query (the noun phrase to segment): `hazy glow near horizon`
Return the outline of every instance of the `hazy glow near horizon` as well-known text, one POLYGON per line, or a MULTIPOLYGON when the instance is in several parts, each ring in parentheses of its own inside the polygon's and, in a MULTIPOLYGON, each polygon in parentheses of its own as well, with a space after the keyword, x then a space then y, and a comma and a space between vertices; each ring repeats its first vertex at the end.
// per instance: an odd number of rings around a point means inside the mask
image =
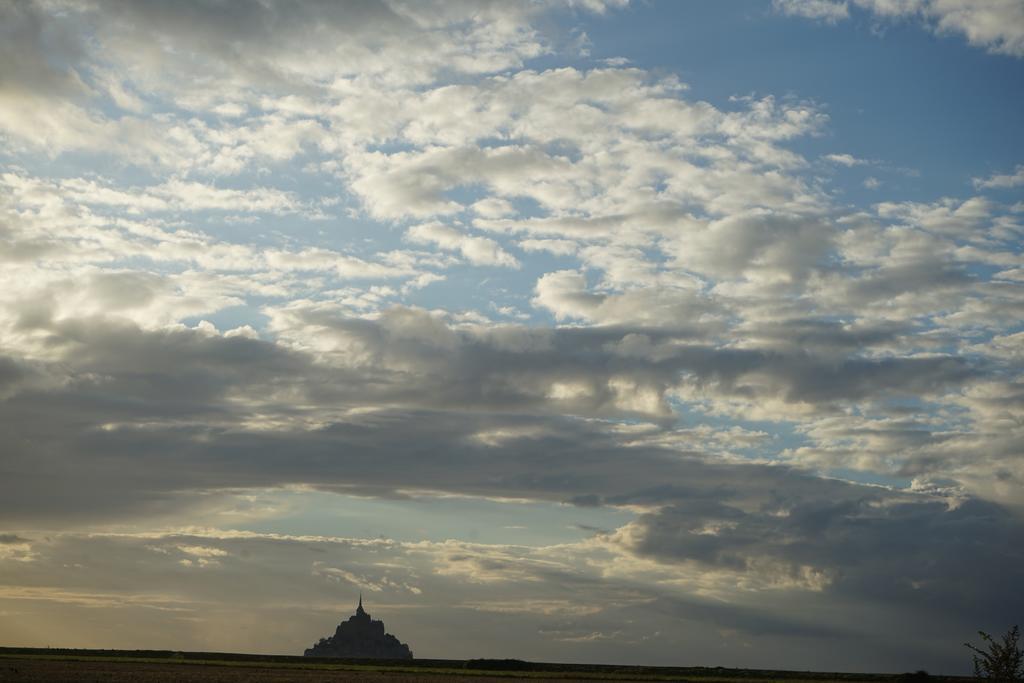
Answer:
POLYGON ((1024 179, 1024 3, 1013 0, 747 0, 724 3, 629 3, 624 0, 259 2, 21 0, 0 5, 0 645, 301 653, 351 611, 361 590, 368 610, 422 657, 505 657, 557 661, 965 673, 970 662, 960 645, 978 629, 1001 633, 1024 613, 1024 179))

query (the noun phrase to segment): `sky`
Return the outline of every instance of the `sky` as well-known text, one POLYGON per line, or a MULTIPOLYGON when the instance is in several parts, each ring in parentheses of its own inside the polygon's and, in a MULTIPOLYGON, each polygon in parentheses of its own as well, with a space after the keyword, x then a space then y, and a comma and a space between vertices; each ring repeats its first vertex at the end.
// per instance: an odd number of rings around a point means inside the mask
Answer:
POLYGON ((449 1, 13 0, 0 6, 0 645, 301 653, 353 612, 357 598, 419 657, 897 672, 970 673, 969 641, 979 629, 1000 635, 1024 616, 1024 6, 1019 0, 449 1))

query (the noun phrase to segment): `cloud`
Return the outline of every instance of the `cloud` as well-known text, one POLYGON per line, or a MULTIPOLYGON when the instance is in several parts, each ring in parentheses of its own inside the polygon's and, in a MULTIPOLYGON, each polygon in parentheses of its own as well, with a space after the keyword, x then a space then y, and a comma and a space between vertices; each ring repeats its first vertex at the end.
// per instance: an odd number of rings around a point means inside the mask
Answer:
MULTIPOLYGON (((0 127, 17 140, 52 153, 74 150, 114 152, 134 163, 186 169, 199 165, 218 173, 237 173, 248 160, 293 154, 304 140, 324 138, 321 126, 309 121, 291 125, 279 119, 252 126, 176 122, 165 116, 134 116, 150 109, 153 99, 171 100, 175 106, 192 111, 211 109, 241 113, 260 101, 257 93, 314 96, 344 89, 344 83, 363 79, 394 86, 429 83, 441 69, 470 74, 498 72, 550 51, 546 38, 532 23, 551 8, 547 3, 524 5, 432 6, 380 0, 339 7, 324 2, 301 7, 279 2, 243 10, 199 2, 180 12, 169 12, 157 3, 141 3, 126 7, 114 2, 68 7, 60 12, 33 2, 8 7, 3 23, 8 32, 5 87, 0 96, 4 104, 0 127), (95 106, 106 98, 134 115, 114 116, 95 106), (203 79, 192 78, 197 69, 205 74, 203 79)), ((604 2, 581 4, 586 11, 604 12, 604 2)))
MULTIPOLYGON (((983 48, 992 53, 1024 58, 1024 9, 1015 0, 852 0, 853 4, 883 20, 914 18, 937 34, 959 34, 966 38, 969 44, 983 48)), ((785 14, 821 20, 834 24, 849 17, 849 3, 826 0, 773 0, 774 9, 785 14)))
POLYGON ((406 232, 406 239, 416 243, 432 243, 446 250, 458 250, 471 264, 517 268, 521 265, 515 258, 502 249, 498 243, 489 238, 466 235, 439 222, 414 225, 406 232))
MULTIPOLYGON (((666 421, 690 409, 728 415, 749 406, 761 416, 813 415, 921 391, 931 400, 949 400, 991 370, 942 346, 956 328, 979 325, 1000 339, 1011 337, 997 326, 1021 306, 1009 277, 987 279, 978 266, 1014 264, 1013 219, 984 197, 879 204, 868 217, 839 213, 786 142, 820 133, 828 119, 816 105, 791 99, 739 98, 721 107, 690 99, 679 81, 618 64, 599 69, 493 70, 465 63, 460 83, 435 82, 428 72, 391 82, 387 71, 360 71, 369 81, 348 77, 339 61, 286 86, 298 64, 283 52, 313 14, 281 15, 276 7, 260 8, 240 28, 208 6, 196 6, 210 21, 199 34, 184 36, 177 24, 149 25, 161 9, 142 5, 109 25, 87 24, 113 56, 140 47, 125 25, 177 42, 181 55, 171 60, 156 43, 136 67, 121 65, 116 79, 133 113, 115 119, 120 126, 172 91, 186 110, 215 112, 210 118, 145 117, 145 121, 193 136, 202 149, 170 144, 199 164, 135 186, 93 176, 45 180, 18 171, 4 176, 11 193, 0 234, 9 268, 2 324, 5 343, 26 357, 13 359, 9 392, 52 385, 49 364, 102 341, 98 327, 164 335, 236 306, 258 309, 267 326, 205 324, 205 334, 260 338, 299 365, 325 363, 353 383, 380 372, 379 402, 420 408, 419 396, 434 392, 447 405, 558 411, 587 418, 631 415, 666 421), (290 190, 244 178, 243 170, 304 155, 315 158, 307 168, 344 184, 369 217, 400 223, 447 217, 402 228, 421 251, 328 248, 311 239, 285 246, 218 240, 197 226, 216 211, 316 220, 322 205, 290 190), (593 338, 569 328, 542 335, 511 326, 487 332, 441 314, 389 307, 424 284, 444 278, 454 252, 474 265, 523 266, 503 245, 501 233, 525 234, 518 246, 574 260, 561 270, 536 274, 533 304, 565 324, 608 328, 593 338), (228 97, 210 99, 174 79, 199 61, 209 60, 228 97), (241 59, 256 39, 280 28, 280 38, 255 67, 241 59), (570 352, 563 367, 555 359, 572 343, 617 366, 597 371, 570 352), (427 368, 435 361, 460 380, 446 391, 427 368), (402 403, 395 379, 407 372, 420 382, 402 403), (806 356, 809 370, 838 383, 826 391, 798 367, 806 356), (193 179, 192 173, 241 174, 230 182, 193 179), (237 55, 209 36, 238 34, 237 55), (522 370, 518 376, 482 370, 495 362, 522 370), (472 371, 454 358, 453 348, 481 363, 472 371), (894 323, 908 315, 917 322, 909 328, 894 323)), ((542 41, 527 10, 492 8, 468 20, 458 9, 435 20, 410 7, 366 5, 343 27, 329 11, 326 34, 353 30, 353 45, 363 39, 360 21, 442 33, 507 22, 496 49, 535 54, 524 41, 542 41)), ((328 394, 312 397, 309 415, 251 414, 242 423, 328 425, 336 416, 321 405, 328 394)), ((65 53, 87 86, 95 88, 99 77, 88 44, 65 53)), ((33 7, 17 20, 42 27, 39 41, 67 24, 33 7)), ((105 126, 115 121, 90 103, 87 93, 73 103, 105 126)), ((1003 365, 1015 358, 995 343, 977 347, 1003 365)), ((846 166, 861 160, 835 153, 826 159, 846 166)), ((67 68, 46 77, 66 89, 67 68)), ((82 17, 105 17, 103 5, 82 17)))
POLYGON ((849 16, 848 6, 846 2, 835 2, 831 0, 773 0, 773 7, 777 12, 781 12, 787 15, 821 20, 833 24, 845 19, 849 16))
POLYGON ((674 247, 679 265, 691 271, 717 278, 743 276, 756 278, 793 280, 804 278, 827 254, 831 245, 832 233, 831 228, 815 217, 797 215, 758 209, 747 212, 738 212, 684 233, 674 247))
POLYGON ((519 242, 520 248, 528 252, 546 251, 557 256, 568 256, 576 253, 578 246, 576 243, 570 240, 546 239, 526 239, 519 242))
POLYGON ((1014 174, 993 175, 986 179, 976 178, 973 181, 974 186, 979 189, 1006 189, 1024 185, 1024 165, 1018 165, 1014 174))
POLYGON ((895 502, 876 507, 867 496, 858 500, 819 501, 802 503, 771 513, 750 514, 715 501, 692 501, 682 502, 640 519, 636 527, 620 530, 613 539, 627 544, 641 554, 674 560, 684 559, 727 570, 754 573, 767 570, 782 585, 804 585, 808 590, 823 590, 857 599, 893 599, 924 607, 939 600, 947 607, 982 617, 1001 609, 997 602, 1009 589, 1002 573, 1004 550, 1016 546, 1022 528, 1004 511, 974 500, 951 508, 941 503, 895 502), (953 586, 966 581, 974 585, 978 571, 987 566, 992 568, 988 580, 993 591, 962 593, 953 586), (995 554, 988 561, 976 555, 959 557, 959 548, 979 542, 979 546, 995 554), (929 567, 942 566, 941 574, 931 572, 929 567), (901 547, 903 551, 893 554, 893 547, 901 547), (934 566, 922 558, 937 561, 934 566))
POLYGON ((585 277, 579 271, 565 270, 545 274, 537 281, 533 305, 550 310, 557 320, 582 320, 604 325, 638 325, 642 327, 663 327, 679 329, 682 334, 699 338, 719 327, 718 322, 709 314, 712 309, 707 301, 693 286, 669 287, 657 285, 625 288, 618 291, 593 291, 588 288, 585 277))
POLYGON ((218 548, 195 545, 179 545, 178 550, 189 555, 202 558, 221 557, 228 556, 227 552, 218 548))
POLYGON ((485 218, 493 219, 505 217, 516 214, 515 210, 508 201, 500 198, 490 197, 472 204, 472 208, 475 213, 485 218))
MULTIPOLYGON (((659 421, 671 417, 669 391, 699 401, 744 401, 785 411, 830 411, 847 402, 883 401, 904 396, 940 398, 977 380, 980 370, 955 357, 855 359, 816 358, 803 353, 714 348, 697 343, 683 330, 674 336, 648 331, 646 342, 630 331, 574 329, 536 332, 519 326, 460 330, 422 311, 395 309, 375 320, 346 317, 330 310, 294 307, 270 312, 277 343, 187 329, 145 331, 96 319, 45 323, 51 348, 61 352, 48 371, 64 379, 46 389, 26 385, 5 401, 5 427, 16 445, 9 455, 13 467, 30 466, 40 448, 53 460, 46 490, 63 492, 60 506, 22 484, 4 490, 5 514, 11 518, 63 518, 67 513, 104 519, 127 512, 158 516, 178 505, 202 505, 202 490, 303 482, 325 487, 347 484, 386 490, 418 488, 557 499, 609 491, 581 485, 618 460, 616 441, 588 445, 588 438, 603 439, 600 424, 579 433, 571 416, 659 421), (531 459, 510 458, 508 449, 524 447, 526 457, 540 442, 548 453, 566 452, 561 478, 531 483, 531 459), (471 436, 517 425, 540 427, 497 442, 471 436), (418 443, 423 458, 399 464, 408 443, 418 443), (580 479, 578 454, 589 448, 586 477, 580 479)), ((653 462, 633 475, 617 472, 608 482, 654 477, 653 462)))
POLYGON ((702 102, 690 103, 678 97, 683 88, 672 79, 654 80, 638 69, 554 70, 537 73, 524 70, 513 77, 496 76, 473 86, 444 87, 422 94, 410 93, 404 107, 413 122, 402 131, 414 148, 388 154, 374 149, 349 154, 347 177, 372 216, 390 221, 456 215, 466 208, 453 198, 457 192, 484 183, 495 201, 516 197, 535 201, 541 208, 540 216, 516 219, 503 204, 483 212, 476 211, 475 226, 487 230, 544 232, 564 236, 622 234, 664 229, 685 213, 684 204, 698 203, 717 213, 752 204, 796 207, 812 200, 808 188, 779 175, 774 169, 803 163, 777 143, 819 129, 826 117, 804 103, 778 103, 772 98, 740 101, 741 111, 723 113, 702 102), (720 159, 709 168, 700 140, 709 135, 722 144, 720 159), (451 111, 477 111, 471 121, 451 118, 451 111), (443 117, 428 130, 421 126, 437 117, 443 117), (574 121, 565 121, 565 110, 573 112, 574 121), (494 144, 513 135, 515 142, 494 144), (747 163, 733 164, 737 156, 747 163))
POLYGON ((282 214, 297 213, 304 210, 295 194, 265 187, 243 190, 225 189, 175 178, 154 187, 142 188, 115 189, 95 181, 82 178, 73 178, 62 182, 56 188, 65 199, 87 205, 119 208, 134 214, 165 211, 222 211, 282 214))
POLYGON ((847 167, 851 167, 869 163, 865 160, 857 158, 852 155, 844 153, 841 154, 835 153, 823 155, 823 158, 833 163, 847 167))
POLYGON ((31 541, 14 534, 0 534, 0 563, 16 562, 21 563, 30 563, 35 561, 38 557, 38 553, 34 552, 31 541))
POLYGON ((886 202, 878 205, 877 210, 881 217, 889 219, 897 219, 935 233, 966 237, 977 231, 991 217, 991 203, 983 197, 974 197, 959 203, 951 198, 930 205, 910 202, 898 203, 886 202))
POLYGON ((27 542, 27 540, 20 537, 14 534, 0 534, 0 544, 9 545, 18 544, 27 542))
MULTIPOLYGON (((936 32, 941 33, 954 33, 964 35, 970 44, 985 48, 990 52, 1024 58, 1024 8, 1011 0, 998 0, 994 2, 979 0, 933 0, 923 7, 923 14, 936 22, 936 32)), ((870 0, 869 7, 877 8, 881 4, 876 0, 870 0)))

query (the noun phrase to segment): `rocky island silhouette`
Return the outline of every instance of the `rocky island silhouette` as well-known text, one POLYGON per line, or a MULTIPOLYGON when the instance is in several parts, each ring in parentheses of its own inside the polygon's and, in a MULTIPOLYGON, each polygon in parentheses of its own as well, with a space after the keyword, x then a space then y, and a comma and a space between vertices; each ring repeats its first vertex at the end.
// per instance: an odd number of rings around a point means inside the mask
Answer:
POLYGON ((361 593, 355 614, 339 624, 333 636, 322 638, 312 647, 305 650, 304 655, 311 657, 364 658, 385 659, 413 659, 413 654, 409 647, 397 639, 394 635, 387 633, 382 620, 375 620, 364 610, 361 593))

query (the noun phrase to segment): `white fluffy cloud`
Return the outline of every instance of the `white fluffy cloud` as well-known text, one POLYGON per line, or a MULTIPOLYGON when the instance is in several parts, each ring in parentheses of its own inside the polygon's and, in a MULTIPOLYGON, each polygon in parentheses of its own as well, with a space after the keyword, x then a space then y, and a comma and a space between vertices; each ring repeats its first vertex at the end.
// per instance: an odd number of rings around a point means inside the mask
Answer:
MULTIPOLYGON (((1024 58, 1024 7, 1016 0, 850 0, 853 4, 885 20, 908 18, 917 19, 937 33, 962 35, 971 44, 995 53, 1024 58)), ((834 23, 848 18, 850 2, 829 0, 773 0, 773 5, 778 12, 834 23)))
POLYGON ((1020 165, 1016 167, 1016 172, 1011 174, 995 174, 986 179, 976 178, 973 182, 975 187, 979 189, 1008 189, 1024 185, 1024 165, 1020 165))
POLYGON ((491 239, 477 236, 468 236, 454 229, 437 222, 414 225, 406 232, 406 238, 413 242, 420 243, 434 244, 445 250, 458 250, 471 264, 518 268, 520 264, 515 258, 502 249, 498 243, 491 239))

